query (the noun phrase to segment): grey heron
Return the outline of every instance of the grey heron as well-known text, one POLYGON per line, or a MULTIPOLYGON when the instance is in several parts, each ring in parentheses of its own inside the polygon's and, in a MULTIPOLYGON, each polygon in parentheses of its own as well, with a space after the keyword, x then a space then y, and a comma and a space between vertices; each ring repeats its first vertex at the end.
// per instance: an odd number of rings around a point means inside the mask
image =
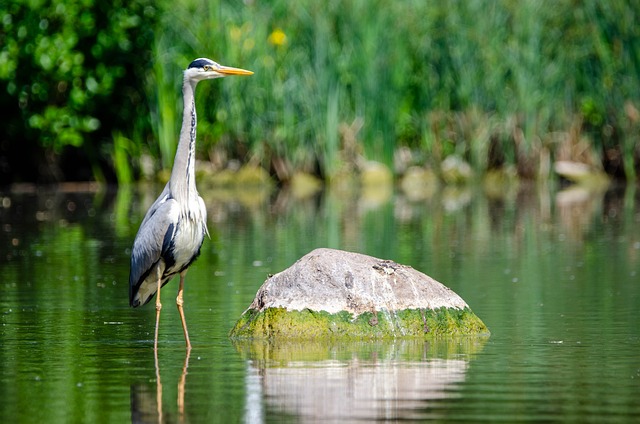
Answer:
POLYGON ((163 190, 147 212, 135 238, 131 254, 131 262, 129 282, 129 297, 131 306, 136 307, 148 303, 157 292, 154 349, 157 349, 159 321, 161 308, 160 293, 161 287, 168 283, 175 275, 179 274, 180 279, 176 303, 180 316, 187 348, 191 349, 183 308, 183 295, 184 281, 188 268, 198 256, 207 230, 206 221, 207 214, 203 199, 198 195, 195 180, 196 110, 194 94, 198 82, 232 75, 252 75, 253 72, 242 69, 223 66, 207 58, 198 58, 191 62, 184 72, 182 92, 184 101, 183 118, 178 145, 170 178, 163 190))

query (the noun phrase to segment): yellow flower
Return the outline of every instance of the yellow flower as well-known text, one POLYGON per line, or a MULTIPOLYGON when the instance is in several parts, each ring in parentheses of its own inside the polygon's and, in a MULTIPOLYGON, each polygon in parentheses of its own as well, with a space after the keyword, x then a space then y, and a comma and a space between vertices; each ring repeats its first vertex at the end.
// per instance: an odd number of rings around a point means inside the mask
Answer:
POLYGON ((268 40, 268 42, 272 44, 272 45, 279 46, 285 45, 287 42, 287 38, 286 34, 279 28, 277 28, 269 35, 268 40))

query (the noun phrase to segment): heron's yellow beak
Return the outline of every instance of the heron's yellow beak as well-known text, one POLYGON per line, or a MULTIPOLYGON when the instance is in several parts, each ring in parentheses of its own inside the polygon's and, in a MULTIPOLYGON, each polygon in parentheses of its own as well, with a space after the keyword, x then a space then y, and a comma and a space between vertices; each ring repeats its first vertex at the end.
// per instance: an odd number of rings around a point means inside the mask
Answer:
POLYGON ((217 72, 224 75, 252 75, 255 73, 254 72, 238 68, 224 66, 220 66, 220 68, 216 69, 216 73, 217 72))

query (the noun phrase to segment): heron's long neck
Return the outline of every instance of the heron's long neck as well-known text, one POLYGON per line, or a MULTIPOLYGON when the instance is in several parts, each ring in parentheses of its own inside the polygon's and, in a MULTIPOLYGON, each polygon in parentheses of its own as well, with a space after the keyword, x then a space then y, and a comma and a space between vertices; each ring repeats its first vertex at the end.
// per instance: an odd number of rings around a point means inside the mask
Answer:
POLYGON ((177 200, 188 201, 190 197, 195 196, 197 193, 195 182, 195 160, 196 130, 197 120, 194 93, 196 84, 189 81, 185 78, 183 85, 183 98, 184 104, 183 119, 179 141, 169 184, 172 195, 177 200))

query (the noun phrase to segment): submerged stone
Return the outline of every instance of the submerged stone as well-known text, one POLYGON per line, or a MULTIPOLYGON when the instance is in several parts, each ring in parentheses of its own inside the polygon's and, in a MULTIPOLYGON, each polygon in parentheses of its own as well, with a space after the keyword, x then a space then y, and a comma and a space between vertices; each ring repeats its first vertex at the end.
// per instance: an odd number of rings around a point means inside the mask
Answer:
POLYGON ((259 290, 255 298, 231 331, 230 337, 306 339, 329 338, 351 339, 374 338, 432 337, 455 335, 474 335, 489 334, 487 327, 471 310, 464 300, 450 289, 428 276, 408 266, 357 253, 321 248, 308 253, 289 268, 268 278, 259 290))

